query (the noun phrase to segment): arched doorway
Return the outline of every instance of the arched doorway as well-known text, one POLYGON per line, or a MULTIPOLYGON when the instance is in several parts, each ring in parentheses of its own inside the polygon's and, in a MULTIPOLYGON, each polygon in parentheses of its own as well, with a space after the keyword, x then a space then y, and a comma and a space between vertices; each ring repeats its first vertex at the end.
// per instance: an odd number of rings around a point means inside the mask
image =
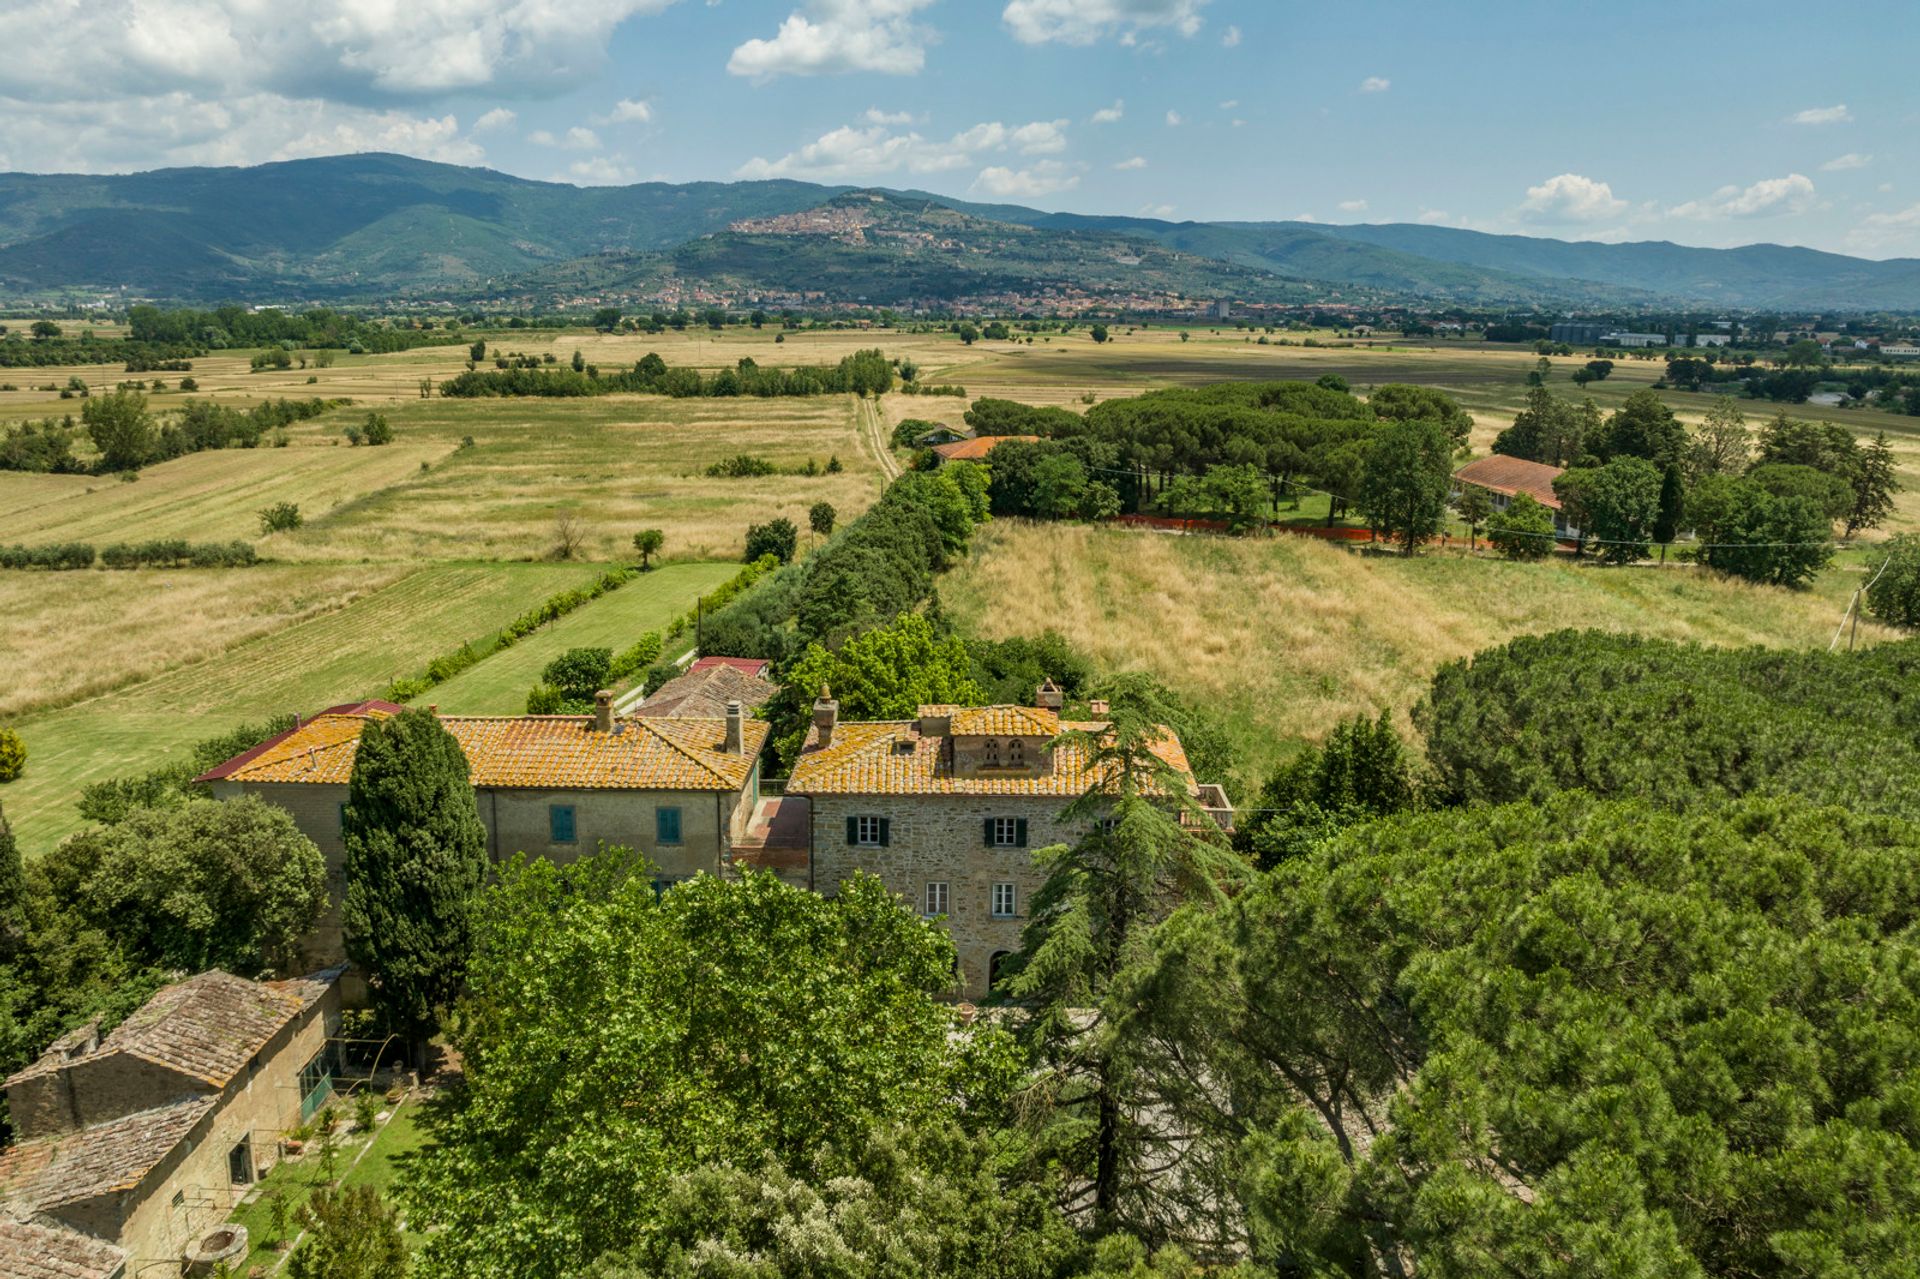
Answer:
POLYGON ((1011 958, 1013 952, 1003 950, 992 952, 989 962, 989 979, 988 984, 990 993, 997 989, 1004 974, 1005 962, 1011 958))

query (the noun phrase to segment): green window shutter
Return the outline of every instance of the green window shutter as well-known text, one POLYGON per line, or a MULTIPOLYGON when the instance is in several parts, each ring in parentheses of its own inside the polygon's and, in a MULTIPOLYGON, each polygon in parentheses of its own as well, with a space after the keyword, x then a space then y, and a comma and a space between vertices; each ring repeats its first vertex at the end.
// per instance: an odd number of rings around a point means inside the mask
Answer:
POLYGON ((1020 817, 1016 822, 1016 846, 1025 849, 1028 845, 1028 820, 1020 817))
POLYGON ((576 841, 575 811, 572 805, 551 805, 550 810, 550 841, 556 843, 571 843, 576 841))
POLYGON ((882 817, 879 822, 880 830, 879 844, 887 847, 890 843, 890 818, 882 817))
POLYGON ((656 842, 663 845, 677 845, 682 842, 681 809, 677 807, 661 807, 656 809, 656 842))
POLYGON ((983 842, 985 846, 992 847, 995 842, 995 819, 990 817, 983 820, 983 842))
POLYGON ((848 845, 856 845, 858 841, 858 818, 851 816, 846 819, 846 841, 848 845))

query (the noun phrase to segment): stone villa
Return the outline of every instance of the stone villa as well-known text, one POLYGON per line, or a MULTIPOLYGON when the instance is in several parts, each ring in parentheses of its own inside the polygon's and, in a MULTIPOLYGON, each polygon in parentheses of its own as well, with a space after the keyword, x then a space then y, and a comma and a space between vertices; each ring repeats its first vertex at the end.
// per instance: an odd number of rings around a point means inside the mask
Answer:
POLYGON ((105 1036, 94 1022, 56 1041, 39 1060, 4 1082, 17 1141, 0 1153, 0 1275, 30 1279, 104 1279, 171 1271, 226 1219, 240 1195, 278 1159, 281 1139, 332 1093, 330 1038, 339 1032, 339 968, 302 979, 259 983, 214 970, 167 987, 105 1036))

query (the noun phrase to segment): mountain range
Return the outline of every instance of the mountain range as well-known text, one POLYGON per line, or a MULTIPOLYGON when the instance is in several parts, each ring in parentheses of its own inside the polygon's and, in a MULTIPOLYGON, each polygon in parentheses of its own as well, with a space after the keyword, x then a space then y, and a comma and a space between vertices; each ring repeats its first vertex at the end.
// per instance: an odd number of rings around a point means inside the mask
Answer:
POLYGON ((1005 299, 1226 297, 1248 302, 1429 300, 1479 306, 1698 307, 1750 310, 1920 311, 1920 259, 1877 261, 1773 244, 1709 250, 1662 242, 1575 242, 1411 224, 1336 225, 1300 222, 1184 222, 1060 213, 934 195, 780 180, 582 188, 384 154, 356 154, 233 168, 189 168, 106 176, 0 174, 0 297, 19 300, 105 291, 166 301, 368 301, 406 297, 547 302, 582 296, 791 296, 894 306, 1005 299))

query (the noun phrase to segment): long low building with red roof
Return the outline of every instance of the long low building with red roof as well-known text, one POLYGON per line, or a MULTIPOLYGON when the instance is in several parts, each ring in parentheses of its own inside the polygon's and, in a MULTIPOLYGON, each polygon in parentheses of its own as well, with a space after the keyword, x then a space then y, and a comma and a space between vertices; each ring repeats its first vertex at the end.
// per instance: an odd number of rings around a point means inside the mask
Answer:
POLYGON ((1578 538, 1579 530, 1567 522, 1552 482, 1564 473, 1563 468, 1500 454, 1493 454, 1468 463, 1454 472, 1455 492, 1462 486, 1476 487, 1486 492, 1496 510, 1504 511, 1515 497, 1524 494, 1537 501, 1552 513, 1556 535, 1563 538, 1578 538))

